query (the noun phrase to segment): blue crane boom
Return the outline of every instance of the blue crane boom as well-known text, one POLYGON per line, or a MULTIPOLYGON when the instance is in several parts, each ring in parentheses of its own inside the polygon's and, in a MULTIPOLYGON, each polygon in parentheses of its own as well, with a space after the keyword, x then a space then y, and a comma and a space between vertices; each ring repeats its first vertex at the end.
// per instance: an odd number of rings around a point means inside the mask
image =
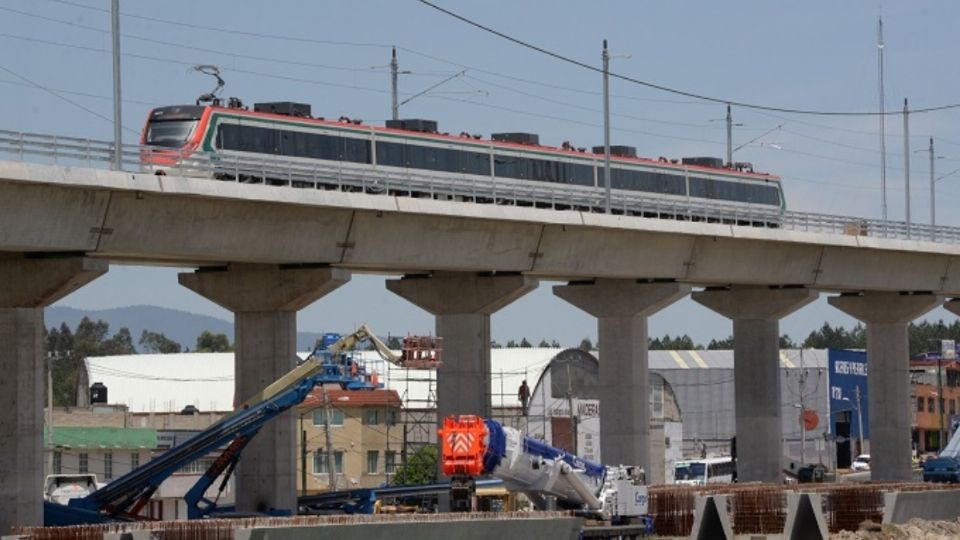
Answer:
MULTIPOLYGON (((67 525, 143 519, 139 514, 161 483, 182 467, 226 445, 225 449, 185 496, 190 520, 208 516, 217 510, 216 501, 205 498, 205 491, 223 475, 220 491, 224 488, 246 445, 264 425, 289 409, 301 403, 316 385, 335 384, 346 390, 372 390, 382 386, 376 379, 376 372, 369 372, 341 347, 332 345, 316 351, 297 367, 239 406, 236 411, 188 440, 84 497, 70 500, 67 506, 45 502, 45 524, 50 525, 67 525)), ((352 334, 340 340, 356 343, 356 335, 352 334)))

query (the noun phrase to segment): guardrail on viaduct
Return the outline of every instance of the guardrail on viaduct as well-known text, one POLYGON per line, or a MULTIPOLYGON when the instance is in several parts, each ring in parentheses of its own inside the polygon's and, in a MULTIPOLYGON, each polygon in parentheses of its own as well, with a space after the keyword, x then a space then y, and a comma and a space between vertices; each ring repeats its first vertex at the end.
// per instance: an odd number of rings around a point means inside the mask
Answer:
MULTIPOLYGON (((335 189, 396 196, 425 196, 486 203, 509 204, 553 209, 559 211, 600 211, 604 206, 603 190, 589 187, 463 176, 409 169, 403 172, 367 165, 265 156, 257 157, 192 152, 183 155, 178 149, 124 145, 122 151, 124 171, 143 172, 141 161, 169 163, 164 169, 170 173, 244 182, 268 183, 292 189, 335 189)), ((617 213, 645 218, 674 219, 776 228, 793 231, 830 233, 960 244, 960 227, 932 226, 927 225, 807 212, 758 210, 720 203, 708 204, 659 199, 632 192, 619 191, 612 194, 611 207, 617 213)), ((0 130, 0 156, 25 161, 97 168, 109 168, 113 158, 114 144, 110 141, 0 130)))

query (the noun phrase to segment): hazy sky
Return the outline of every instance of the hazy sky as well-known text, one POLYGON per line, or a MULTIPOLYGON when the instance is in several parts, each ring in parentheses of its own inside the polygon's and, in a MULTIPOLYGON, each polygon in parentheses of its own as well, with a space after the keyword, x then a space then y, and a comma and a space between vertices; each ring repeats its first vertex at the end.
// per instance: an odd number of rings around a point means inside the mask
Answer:
MULTIPOLYGON (((189 69, 194 64, 218 64, 227 83, 225 94, 246 101, 291 100, 312 103, 315 116, 352 116, 377 124, 390 116, 389 73, 390 45, 397 45, 401 68, 401 99, 406 99, 464 70, 463 74, 402 106, 401 116, 436 119, 444 132, 528 131, 540 134, 543 144, 589 146, 602 143, 601 80, 597 74, 519 46, 436 11, 415 0, 218 2, 121 2, 125 139, 134 143, 151 106, 189 103, 212 87, 210 79, 189 69)), ((617 1, 436 1, 440 5, 503 32, 578 61, 599 65, 602 39, 610 41, 612 70, 645 81, 721 99, 786 108, 828 111, 877 111, 877 18, 884 17, 886 110, 900 109, 906 96, 914 109, 960 102, 958 65, 960 5, 953 0, 897 2, 814 0, 787 3, 766 0, 661 2, 617 1)), ((109 139, 111 123, 24 82, 24 77, 110 119, 111 71, 108 0, 4 0, 0 6, 0 128, 109 139)), ((878 217, 880 213, 879 121, 874 117, 799 115, 734 108, 735 136, 736 158, 782 177, 791 210, 878 217)), ((724 106, 612 80, 612 143, 634 145, 643 156, 724 155, 724 106)), ((348 330, 363 321, 382 333, 424 332, 433 328, 430 316, 385 290, 382 276, 357 276, 352 282, 299 314, 303 330, 348 330)), ((113 266, 108 274, 60 303, 78 308, 101 308, 140 304, 160 305, 230 318, 228 313, 177 285, 174 269, 113 266)), ((567 345, 596 334, 595 321, 551 295, 549 282, 493 317, 494 339, 556 339, 567 345)), ((910 116, 913 219, 929 223, 928 137, 937 140, 937 176, 960 169, 960 110, 910 116)), ((687 333, 701 342, 730 335, 730 322, 685 299, 651 319, 651 335, 687 333)), ((892 220, 904 218, 904 143, 901 117, 886 120, 889 214, 892 220)), ((798 340, 825 320, 849 326, 854 323, 821 300, 783 321, 782 330, 798 340)), ((937 183, 939 224, 960 225, 952 207, 960 194, 960 173, 937 183)), ((940 309, 930 316, 950 320, 953 316, 940 309)))

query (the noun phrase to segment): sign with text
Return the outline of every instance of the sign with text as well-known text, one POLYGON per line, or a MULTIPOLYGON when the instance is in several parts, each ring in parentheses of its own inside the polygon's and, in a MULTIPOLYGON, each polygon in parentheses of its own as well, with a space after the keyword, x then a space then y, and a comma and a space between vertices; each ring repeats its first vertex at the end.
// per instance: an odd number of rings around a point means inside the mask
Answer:
POLYGON ((839 349, 828 349, 828 373, 830 416, 829 424, 833 433, 836 422, 845 417, 850 419, 850 435, 853 439, 858 437, 860 433, 860 418, 862 418, 864 439, 869 439, 869 411, 867 396, 867 382, 868 364, 865 352, 839 349))

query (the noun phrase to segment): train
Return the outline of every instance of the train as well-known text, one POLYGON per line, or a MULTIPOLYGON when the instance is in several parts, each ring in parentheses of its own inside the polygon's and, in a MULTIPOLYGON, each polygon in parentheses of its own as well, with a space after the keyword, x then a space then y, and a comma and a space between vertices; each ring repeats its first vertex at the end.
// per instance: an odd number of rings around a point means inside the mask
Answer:
MULTIPOLYGON (((277 158, 303 164, 321 164, 349 170, 398 175, 418 173, 435 178, 467 179, 473 186, 499 186, 564 187, 573 192, 602 193, 605 187, 604 147, 578 148, 566 142, 560 147, 541 146, 537 134, 512 132, 492 134, 488 140, 466 132, 455 135, 440 132, 436 121, 417 119, 388 120, 382 128, 345 117, 332 120, 312 116, 310 105, 292 102, 255 103, 252 110, 233 97, 227 105, 214 104, 164 106, 150 111, 139 142, 152 151, 141 153, 143 169, 161 174, 187 156, 209 156, 224 163, 231 158, 277 158)), ((720 158, 698 157, 675 159, 638 157, 633 146, 610 146, 610 188, 613 197, 633 196, 688 207, 709 204, 731 211, 755 210, 774 215, 784 212, 786 206, 780 177, 755 171, 750 163, 724 163, 720 158)), ((335 178, 313 182, 290 182, 281 177, 245 176, 226 167, 212 170, 216 178, 343 190, 335 178)), ((495 196, 482 202, 496 202, 495 196)))

